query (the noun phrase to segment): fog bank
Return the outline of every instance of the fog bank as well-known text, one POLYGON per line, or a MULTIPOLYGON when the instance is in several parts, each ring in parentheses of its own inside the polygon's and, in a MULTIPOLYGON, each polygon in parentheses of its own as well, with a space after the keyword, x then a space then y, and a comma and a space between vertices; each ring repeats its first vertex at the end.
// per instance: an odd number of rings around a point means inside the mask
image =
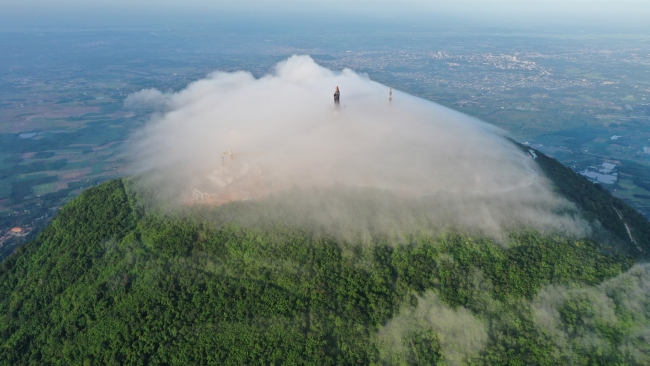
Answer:
POLYGON ((176 93, 164 93, 154 89, 146 89, 128 96, 124 104, 130 108, 152 108, 156 111, 147 125, 131 139, 129 153, 137 172, 144 173, 164 201, 182 204, 222 204, 232 201, 258 200, 296 188, 321 190, 318 199, 297 201, 294 205, 317 211, 330 220, 366 225, 366 218, 407 221, 414 212, 407 210, 398 218, 393 211, 400 202, 431 202, 424 210, 428 220, 454 227, 469 228, 498 237, 504 228, 524 225, 544 231, 558 231, 583 236, 590 231, 585 222, 571 214, 573 205, 552 193, 546 180, 539 175, 534 160, 503 137, 503 132, 488 124, 428 101, 394 90, 389 101, 389 87, 347 69, 337 73, 319 66, 309 56, 293 56, 277 65, 271 74, 258 79, 245 72, 216 72, 176 93), (355 197, 335 198, 337 187, 372 188, 399 198, 391 204, 375 204, 371 212, 350 214, 347 205, 354 206, 355 197), (340 106, 334 105, 333 94, 336 86, 341 89, 340 106))

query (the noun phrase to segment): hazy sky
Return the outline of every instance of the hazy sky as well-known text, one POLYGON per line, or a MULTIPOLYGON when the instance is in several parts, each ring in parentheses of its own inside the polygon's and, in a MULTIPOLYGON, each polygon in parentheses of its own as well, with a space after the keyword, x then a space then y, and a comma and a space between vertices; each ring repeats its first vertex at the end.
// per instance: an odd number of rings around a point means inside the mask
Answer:
POLYGON ((432 16, 446 14, 453 14, 457 16, 479 17, 488 21, 511 20, 509 21, 562 22, 581 21, 626 23, 646 20, 650 15, 650 2, 646 0, 457 0, 392 0, 386 1, 354 0, 350 1, 338 0, 321 1, 311 0, 245 1, 169 0, 96 0, 91 2, 83 0, 0 0, 0 14, 18 14, 27 15, 65 13, 98 13, 113 12, 126 15, 156 13, 210 15, 236 12, 241 13, 274 15, 278 14, 345 15, 397 17, 432 16))

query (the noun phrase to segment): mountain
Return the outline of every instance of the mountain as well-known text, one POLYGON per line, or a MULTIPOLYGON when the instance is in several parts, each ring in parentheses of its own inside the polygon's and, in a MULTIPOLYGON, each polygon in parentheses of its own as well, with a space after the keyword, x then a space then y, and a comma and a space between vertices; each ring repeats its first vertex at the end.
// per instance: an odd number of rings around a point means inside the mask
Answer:
MULTIPOLYGON (((596 221, 605 229, 623 241, 634 244, 636 248, 630 247, 633 256, 646 256, 650 253, 650 226, 647 219, 637 211, 620 199, 614 197, 606 191, 598 184, 593 184, 582 176, 574 173, 571 169, 561 164, 555 160, 538 151, 534 150, 537 157, 536 161, 546 176, 552 180, 556 187, 557 192, 577 204, 584 217, 591 221, 596 221)), ((525 150, 525 146, 519 145, 525 150)))
POLYGON ((646 294, 650 284, 650 267, 644 263, 650 250, 650 224, 633 209, 541 152, 536 152, 538 164, 555 184, 557 192, 575 202, 584 217, 596 228, 593 238, 580 239, 523 228, 511 230, 505 243, 475 234, 451 230, 436 234, 424 230, 397 237, 383 234, 354 237, 293 222, 268 200, 232 203, 216 207, 194 206, 170 214, 147 204, 146 195, 136 189, 132 179, 116 179, 86 191, 63 208, 47 229, 0 264, 0 364, 163 365, 213 364, 303 364, 326 365, 357 364, 580 364, 650 364, 650 302, 646 294), (270 213, 273 219, 259 220, 260 212, 270 213))

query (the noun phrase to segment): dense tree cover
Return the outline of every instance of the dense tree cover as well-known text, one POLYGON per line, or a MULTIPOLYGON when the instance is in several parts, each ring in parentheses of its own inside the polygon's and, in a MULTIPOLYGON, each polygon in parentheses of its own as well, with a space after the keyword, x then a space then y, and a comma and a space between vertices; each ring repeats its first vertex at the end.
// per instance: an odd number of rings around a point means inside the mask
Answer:
MULTIPOLYGON (((546 176, 552 180, 559 193, 576 203, 585 217, 590 220, 596 220, 608 231, 624 241, 631 243, 625 224, 627 224, 634 239, 643 252, 639 251, 634 245, 629 253, 635 256, 648 258, 650 254, 650 224, 646 218, 633 208, 626 204, 620 199, 613 196, 598 184, 593 184, 584 177, 574 172, 554 159, 550 158, 539 151, 535 150, 537 157, 536 161, 546 176)), ((529 148, 520 145, 525 151, 529 148)))
MULTIPOLYGON (((604 338, 609 352, 594 355, 591 348, 564 347, 557 339, 556 331, 537 317, 538 294, 556 286, 596 286, 627 271, 633 264, 633 258, 604 249, 602 244, 522 229, 511 233, 506 248, 488 239, 453 232, 411 235, 397 241, 384 235, 372 236, 369 241, 355 242, 281 219, 232 221, 226 218, 274 208, 259 202, 242 202, 216 207, 195 207, 182 214, 166 214, 150 209, 118 179, 88 190, 68 204, 38 239, 25 245, 0 265, 0 364, 175 364, 303 364, 326 365, 355 364, 452 364, 459 360, 476 364, 556 365, 570 360, 585 364, 643 364, 640 360, 619 351, 633 327, 600 327, 589 331, 619 332, 604 338), (454 323, 473 325, 478 335, 469 343, 475 352, 465 352, 449 344, 453 336, 444 334, 454 323), (458 320, 450 325, 441 323, 443 316, 458 320)), ((572 296, 557 304, 564 326, 578 330, 590 308, 588 303, 573 303, 572 296)))

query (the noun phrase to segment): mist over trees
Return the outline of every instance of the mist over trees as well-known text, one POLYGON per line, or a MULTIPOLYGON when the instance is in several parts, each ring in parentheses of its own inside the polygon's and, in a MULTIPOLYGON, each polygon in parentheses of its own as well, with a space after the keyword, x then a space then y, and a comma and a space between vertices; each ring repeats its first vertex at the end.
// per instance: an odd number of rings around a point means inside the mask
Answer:
POLYGON ((379 96, 386 88, 348 70, 337 74, 318 66, 309 57, 293 57, 278 64, 274 74, 257 80, 247 73, 217 73, 175 94, 146 89, 129 97, 126 104, 148 104, 161 110, 129 145, 141 174, 92 187, 68 204, 39 236, 0 263, 0 364, 166 365, 211 364, 413 365, 510 364, 647 365, 650 361, 649 269, 650 224, 636 211, 546 155, 505 139, 499 130, 427 102, 396 92, 391 102, 379 96), (357 87, 357 109, 331 109, 311 120, 321 101, 315 90, 342 81, 357 87), (228 197, 213 203, 183 196, 204 179, 212 182, 210 195, 228 197), (300 108, 287 108, 275 94, 286 90, 299 96, 300 108), (247 182, 236 181, 257 168, 257 176, 247 182), (242 150, 257 157, 235 162, 242 150), (269 103, 260 111, 251 105, 269 103), (233 182, 236 189, 219 191, 233 182))
MULTIPOLYGON (((435 232, 424 230, 397 239, 383 233, 368 232, 369 237, 337 236, 278 213, 276 205, 263 201, 234 203, 217 207, 196 205, 181 212, 160 211, 131 181, 116 180, 88 190, 69 204, 35 242, 28 243, 0 265, 0 362, 7 364, 272 364, 508 364, 648 364, 647 265, 633 265, 644 256, 623 239, 577 239, 561 234, 543 234, 524 227, 510 232, 505 246, 489 238, 451 230, 435 232)), ((286 199, 302 191, 285 192, 286 199)))

